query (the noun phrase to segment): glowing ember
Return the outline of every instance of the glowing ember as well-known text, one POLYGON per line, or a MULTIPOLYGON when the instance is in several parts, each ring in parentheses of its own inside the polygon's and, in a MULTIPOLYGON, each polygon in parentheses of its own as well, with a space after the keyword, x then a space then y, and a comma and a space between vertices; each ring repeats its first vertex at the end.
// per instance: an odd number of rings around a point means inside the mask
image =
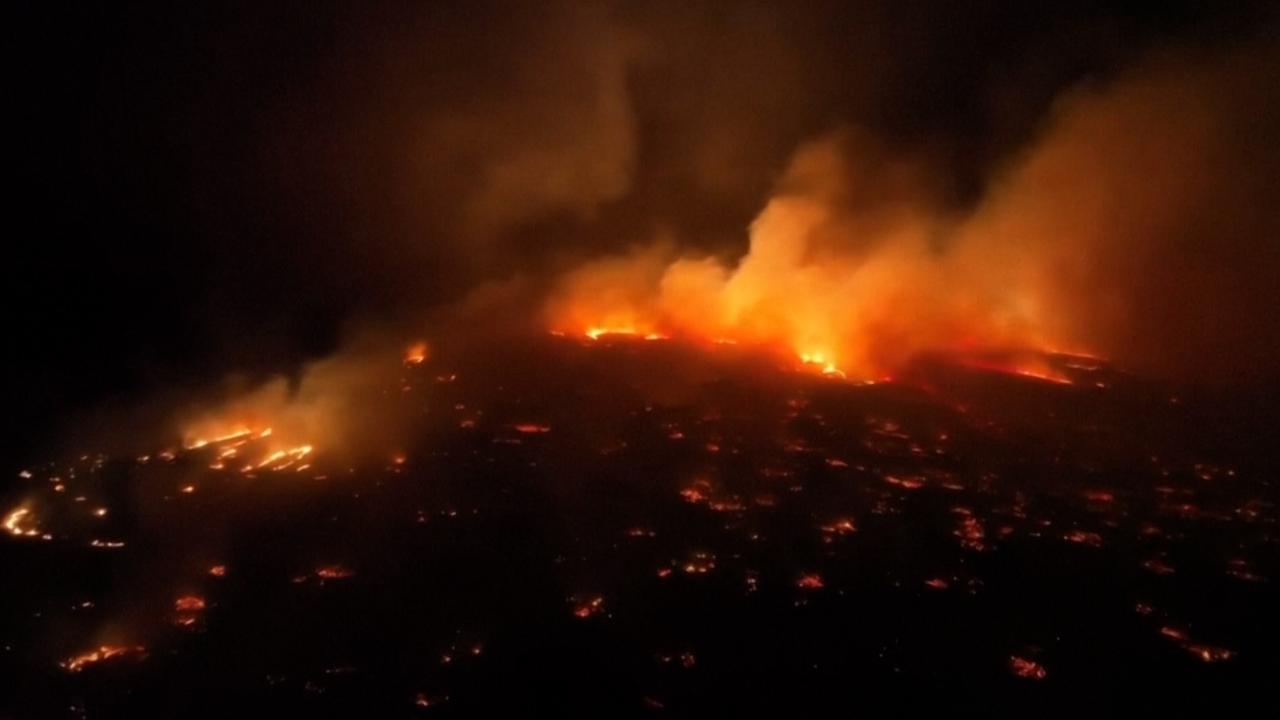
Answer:
POLYGON ((604 598, 599 596, 595 596, 583 601, 575 602, 573 610, 573 616, 584 619, 600 614, 604 611, 604 598))
POLYGON ((683 565, 683 571, 687 574, 692 574, 699 575, 708 573, 715 568, 715 555, 711 553, 700 551, 691 554, 690 559, 683 565))
POLYGON ((850 534, 856 532, 856 527, 852 521, 848 519, 839 519, 831 524, 822 526, 821 531, 828 534, 834 534, 841 535, 850 534))
POLYGON ((1103 543, 1102 537, 1097 533, 1080 530, 1072 530, 1064 535, 1064 540, 1078 544, 1088 545, 1094 547, 1101 547, 1103 543))
POLYGON ((971 515, 967 514, 962 514, 959 525, 953 533, 959 539, 961 547, 974 551, 981 551, 986 549, 985 538, 985 531, 980 521, 971 515))
POLYGON ((1186 643, 1183 647, 1194 656, 1206 663, 1214 663, 1228 660, 1235 656, 1235 652, 1225 648, 1192 643, 1186 643))
POLYGON ((695 481, 691 486, 681 490, 680 494, 687 502, 696 504, 707 501, 711 491, 711 485, 709 481, 700 479, 695 481))
POLYGON ((800 575, 796 582, 796 586, 801 589, 808 590, 813 590, 822 589, 825 585, 821 575, 814 573, 800 575))
POLYGON ((341 565, 329 565, 317 568, 315 572, 315 576, 323 580, 335 580, 353 577, 355 572, 341 565))

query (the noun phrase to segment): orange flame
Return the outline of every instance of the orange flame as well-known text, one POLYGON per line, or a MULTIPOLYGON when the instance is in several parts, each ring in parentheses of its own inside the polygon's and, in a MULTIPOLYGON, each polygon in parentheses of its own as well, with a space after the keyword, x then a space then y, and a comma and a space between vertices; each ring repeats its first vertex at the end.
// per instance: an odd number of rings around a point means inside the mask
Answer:
POLYGON ((409 345, 405 350, 403 360, 406 365, 418 365, 426 361, 430 356, 428 344, 422 340, 409 345))
MULTIPOLYGON (((838 138, 802 147, 773 196, 750 226, 748 252, 733 263, 714 256, 682 256, 665 243, 588 263, 564 276, 544 308, 553 333, 599 340, 611 335, 652 338, 680 337, 712 343, 744 343, 772 350, 801 368, 838 378, 882 379, 921 353, 964 353, 984 349, 1038 349, 1058 345, 1045 335, 1038 289, 1018 280, 1017 258, 994 257, 973 240, 941 252, 935 243, 950 227, 925 201, 911 196, 913 180, 894 177, 894 167, 879 168, 889 188, 871 191, 875 178, 853 178, 849 148, 838 138), (887 203, 860 201, 861 192, 904 196, 887 203)), ((1060 382, 1062 377, 1029 367, 1024 374, 1060 382)))

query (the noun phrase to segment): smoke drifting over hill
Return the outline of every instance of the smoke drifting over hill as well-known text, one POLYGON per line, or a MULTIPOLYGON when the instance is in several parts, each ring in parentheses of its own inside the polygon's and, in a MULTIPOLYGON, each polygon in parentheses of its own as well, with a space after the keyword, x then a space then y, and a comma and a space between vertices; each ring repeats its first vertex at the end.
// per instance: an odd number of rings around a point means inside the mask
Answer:
POLYGON ((42 74, 17 78, 19 117, 29 139, 18 163, 30 181, 15 205, 45 228, 40 243, 10 271, 18 334, 33 348, 11 379, 19 414, 50 406, 72 410, 177 384, 207 384, 234 370, 258 378, 291 373, 371 326, 405 328, 404 337, 449 324, 574 330, 624 322, 697 335, 742 337, 818 357, 860 377, 888 373, 916 353, 990 344, 1099 352, 1124 366, 1180 379, 1266 380, 1280 333, 1275 313, 1277 144, 1275 17, 1265 4, 1183 4, 1161 9, 1108 5, 1034 9, 1015 3, 823 3, 729 6, 713 3, 558 3, 376 9, 317 3, 297 9, 245 6, 27 10, 30 46, 14 46, 21 56, 43 57, 42 74), (115 347, 87 372, 75 359, 84 347, 115 347), (486 308, 481 324, 456 308, 486 308))

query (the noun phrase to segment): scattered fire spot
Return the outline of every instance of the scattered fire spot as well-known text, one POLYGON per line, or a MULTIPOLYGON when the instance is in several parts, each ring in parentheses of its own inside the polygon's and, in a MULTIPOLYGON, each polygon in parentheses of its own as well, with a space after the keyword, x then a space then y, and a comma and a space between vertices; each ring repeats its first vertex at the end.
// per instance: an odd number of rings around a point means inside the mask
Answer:
POLYGON ((821 532, 828 536, 837 535, 845 535, 855 533, 857 529, 852 520, 845 518, 834 520, 831 524, 820 526, 821 532))
POLYGON ((680 491, 680 495, 689 503, 700 503, 708 500, 711 490, 711 483, 704 479, 695 480, 690 487, 685 488, 680 491))
POLYGON ((95 649, 74 656, 60 663, 61 667, 72 673, 78 673, 88 666, 114 658, 121 658, 132 655, 141 655, 146 652, 144 646, 106 645, 102 645, 95 649))
POLYGON ((575 617, 586 619, 604 612, 604 598, 599 596, 595 596, 583 601, 574 601, 573 613, 575 617))
POLYGON ((907 477, 901 478, 894 476, 888 475, 884 478, 887 483, 899 486, 905 489, 910 490, 918 489, 924 486, 923 479, 916 477, 907 477))
POLYGON ((1187 633, 1180 629, 1163 625, 1160 629, 1160 634, 1178 643, 1180 647, 1202 662, 1215 663, 1229 660, 1236 655, 1235 651, 1222 647, 1199 643, 1191 642, 1187 633))
POLYGON ((1016 677, 1038 680, 1043 680, 1047 675, 1046 669, 1041 665, 1035 661, 1016 656, 1010 656, 1010 669, 1016 677))
POLYGON ((1066 541, 1078 544, 1087 545, 1093 547, 1101 547, 1103 543, 1102 537, 1098 533, 1085 531, 1079 529, 1070 531, 1063 536, 1066 541))
POLYGON ((1234 651, 1224 648, 1200 644, 1191 643, 1187 643, 1182 646, 1189 652, 1202 661, 1208 663, 1215 663, 1231 659, 1235 655, 1234 651))
POLYGON ((315 572, 316 577, 325 580, 333 580, 350 578, 355 575, 354 571, 341 565, 330 565, 317 568, 315 572))
POLYGON ((706 574, 715 568, 715 555, 707 552, 699 551, 691 554, 689 560, 683 565, 683 571, 687 574, 696 574, 694 575, 706 574))
POLYGON ((798 588, 806 590, 815 590, 824 588, 825 586, 822 576, 815 573, 803 574, 797 579, 796 584, 798 588))
POLYGON ((977 551, 982 551, 986 549, 985 540, 985 531, 980 521, 971 515, 963 514, 957 528, 952 533, 959 538, 961 547, 968 550, 977 551))

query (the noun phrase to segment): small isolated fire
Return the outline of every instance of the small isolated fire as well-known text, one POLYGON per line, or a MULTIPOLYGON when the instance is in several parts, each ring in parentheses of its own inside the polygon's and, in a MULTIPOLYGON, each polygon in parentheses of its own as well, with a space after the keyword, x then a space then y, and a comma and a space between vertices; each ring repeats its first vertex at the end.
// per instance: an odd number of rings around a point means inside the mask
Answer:
POLYGON ((572 611, 573 615, 578 618, 583 619, 589 618, 603 613, 605 609, 604 604, 604 598, 600 596, 592 596, 585 598, 569 598, 573 608, 572 611))

